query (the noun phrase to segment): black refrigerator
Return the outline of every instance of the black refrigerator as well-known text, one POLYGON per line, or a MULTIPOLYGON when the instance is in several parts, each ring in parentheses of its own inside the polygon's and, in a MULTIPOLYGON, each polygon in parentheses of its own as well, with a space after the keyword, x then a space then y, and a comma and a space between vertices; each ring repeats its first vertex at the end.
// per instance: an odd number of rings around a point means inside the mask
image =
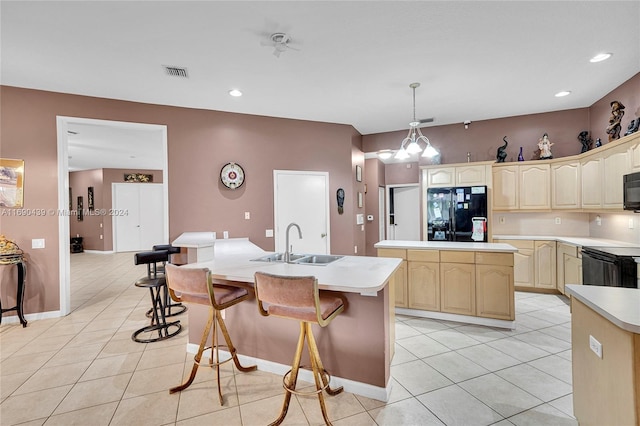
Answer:
POLYGON ((426 195, 428 235, 428 241, 487 242, 487 186, 472 186, 470 187, 435 188, 428 188, 426 195))

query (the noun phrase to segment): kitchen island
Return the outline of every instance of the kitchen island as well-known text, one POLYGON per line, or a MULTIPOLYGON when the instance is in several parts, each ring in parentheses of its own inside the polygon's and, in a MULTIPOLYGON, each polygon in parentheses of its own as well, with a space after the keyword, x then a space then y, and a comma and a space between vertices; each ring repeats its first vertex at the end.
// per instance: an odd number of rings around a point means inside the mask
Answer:
POLYGON ((395 300, 396 313, 506 328, 515 328, 513 255, 518 249, 508 244, 488 243, 383 240, 375 245, 378 251, 378 256, 399 258, 404 262, 396 273, 393 292, 395 300))
MULTIPOLYGON (((346 308, 327 328, 314 327, 314 332, 325 368, 333 375, 332 383, 336 386, 344 386, 346 391, 376 399, 386 401, 390 391, 390 366, 395 341, 394 311, 388 285, 400 263, 400 259, 357 256, 344 256, 334 262, 324 265, 291 264, 280 262, 267 262, 252 260, 268 254, 245 238, 216 240, 213 260, 184 265, 184 267, 205 267, 211 270, 214 280, 221 283, 232 281, 252 290, 255 272, 259 271, 274 274, 294 276, 316 276, 320 289, 339 292, 345 300, 346 308)), ((283 374, 290 369, 298 337, 299 327, 294 321, 275 317, 264 318, 260 315, 254 297, 225 311, 225 321, 242 362, 249 364, 256 363, 260 370, 283 374)), ((207 318, 207 307, 192 304, 189 308, 189 337, 188 352, 195 352, 207 318)), ((310 373, 307 378, 301 373, 301 379, 313 382, 310 373)))
POLYGON ((573 406, 574 414, 580 425, 636 425, 640 423, 640 289, 584 285, 566 285, 567 294, 571 296, 572 371, 573 375, 573 406))

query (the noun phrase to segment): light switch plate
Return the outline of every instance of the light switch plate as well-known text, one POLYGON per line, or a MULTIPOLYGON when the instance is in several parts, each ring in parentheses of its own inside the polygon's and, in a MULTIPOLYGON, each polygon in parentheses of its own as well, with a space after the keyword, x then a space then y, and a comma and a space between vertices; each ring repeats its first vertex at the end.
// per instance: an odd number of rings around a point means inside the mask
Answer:
POLYGON ((266 229, 265 233, 265 237, 272 238, 274 236, 274 232, 273 229, 266 229))
POLYGON ((45 248, 45 239, 32 239, 32 249, 41 249, 45 248))
POLYGON ((591 350, 600 358, 602 358, 602 344, 591 335, 589 337, 589 345, 591 350))

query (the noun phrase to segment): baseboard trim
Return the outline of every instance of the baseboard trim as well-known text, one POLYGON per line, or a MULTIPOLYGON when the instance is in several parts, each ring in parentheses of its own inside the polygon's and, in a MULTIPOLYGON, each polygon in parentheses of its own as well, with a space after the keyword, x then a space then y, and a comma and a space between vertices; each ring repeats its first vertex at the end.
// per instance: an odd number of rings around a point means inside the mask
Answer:
MULTIPOLYGON (((56 311, 51 311, 38 313, 26 314, 24 316, 27 322, 45 319, 57 318, 63 316, 60 310, 56 311)), ((17 315, 11 316, 2 316, 2 324, 11 324, 20 323, 19 319, 17 315)))
POLYGON ((85 253, 100 254, 114 254, 115 252, 111 250, 112 251, 108 251, 92 250, 84 250, 85 253))
MULTIPOLYGON (((392 387, 392 382, 390 379, 385 387, 380 387, 348 379, 332 376, 331 381, 332 387, 336 387, 343 386, 345 391, 351 393, 384 402, 388 402, 392 387)), ((291 369, 291 366, 257 358, 240 355, 237 356, 244 365, 257 365, 258 370, 276 374, 283 375, 291 369)), ((311 371, 302 368, 299 372, 299 379, 312 383, 314 380, 311 371)), ((193 354, 197 353, 199 345, 188 342, 186 352, 193 354)), ((230 357, 229 351, 220 350, 221 356, 230 357)))
POLYGON ((437 319, 462 323, 509 329, 513 330, 517 327, 515 321, 512 321, 478 317, 432 311, 415 310, 413 309, 401 308, 395 307, 395 313, 397 314, 420 317, 423 318, 437 319))

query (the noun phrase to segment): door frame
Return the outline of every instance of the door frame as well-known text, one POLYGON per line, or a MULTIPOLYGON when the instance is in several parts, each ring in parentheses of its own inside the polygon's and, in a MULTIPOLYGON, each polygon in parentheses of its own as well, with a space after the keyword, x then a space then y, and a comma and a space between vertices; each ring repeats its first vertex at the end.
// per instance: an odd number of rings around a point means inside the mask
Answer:
MULTIPOLYGON (((394 184, 386 185, 385 190, 386 207, 385 224, 386 235, 387 239, 391 239, 390 236, 392 235, 390 221, 390 212, 391 208, 390 204, 390 197, 391 189, 395 188, 408 187, 417 187, 419 191, 419 203, 422 196, 419 183, 410 183, 406 184, 394 184)), ((422 236, 422 222, 421 218, 422 214, 422 211, 420 211, 419 216, 419 235, 422 236)), ((393 236, 395 240, 395 232, 393 232, 393 236)))
POLYGON ((285 232, 285 230, 280 230, 277 225, 278 223, 278 191, 277 184, 278 176, 282 174, 291 175, 295 175, 320 176, 324 177, 325 183, 325 187, 326 237, 326 249, 327 254, 331 252, 331 242, 330 238, 331 234, 330 229, 330 200, 329 173, 320 171, 305 171, 283 170, 274 170, 273 173, 274 197, 273 201, 274 207, 274 249, 278 252, 279 232, 285 232))
POLYGON ((70 287, 70 227, 68 210, 69 202, 69 183, 68 140, 68 124, 108 125, 123 128, 153 130, 160 132, 160 149, 163 154, 163 196, 165 200, 163 211, 165 229, 164 234, 168 242, 169 229, 168 196, 168 158, 167 129, 166 125, 127 122, 66 116, 56 116, 57 132, 58 197, 58 201, 59 275, 59 312, 61 316, 69 315, 71 306, 70 299, 71 294, 70 287))

